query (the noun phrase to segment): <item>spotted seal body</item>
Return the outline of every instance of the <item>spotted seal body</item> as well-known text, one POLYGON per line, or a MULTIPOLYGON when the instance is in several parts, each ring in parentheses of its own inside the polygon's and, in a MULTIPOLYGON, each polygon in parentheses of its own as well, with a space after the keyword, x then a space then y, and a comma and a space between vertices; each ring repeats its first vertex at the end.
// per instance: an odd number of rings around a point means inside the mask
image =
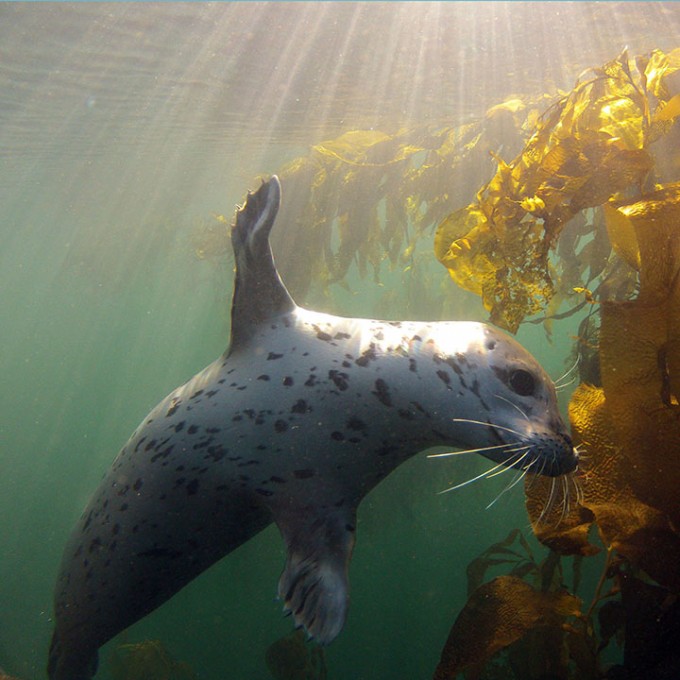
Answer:
POLYGON ((79 520, 66 547, 55 592, 55 624, 48 669, 51 680, 87 680, 95 674, 98 647, 160 605, 205 569, 275 521, 287 546, 287 561, 279 583, 279 594, 296 622, 323 644, 334 640, 344 624, 348 602, 348 568, 355 539, 356 509, 364 495, 403 461, 431 445, 489 449, 485 455, 502 463, 554 476, 574 470, 577 458, 558 412, 553 384, 531 355, 510 337, 484 324, 464 322, 388 322, 337 317, 300 308, 294 303, 277 274, 269 245, 269 233, 278 210, 281 189, 275 176, 251 196, 237 213, 232 237, 237 265, 230 350, 154 407, 124 446, 79 520))

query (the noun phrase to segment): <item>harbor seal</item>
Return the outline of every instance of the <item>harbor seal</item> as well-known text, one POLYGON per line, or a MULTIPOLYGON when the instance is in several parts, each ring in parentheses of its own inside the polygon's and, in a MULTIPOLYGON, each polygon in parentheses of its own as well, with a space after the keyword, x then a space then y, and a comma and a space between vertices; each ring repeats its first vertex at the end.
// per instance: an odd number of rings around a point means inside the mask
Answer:
POLYGON ((98 647, 166 601, 201 572, 275 521, 288 550, 277 592, 296 623, 322 644, 329 644, 343 628, 348 606, 348 568, 355 540, 356 508, 367 492, 410 456, 435 445, 474 449, 500 464, 555 477, 576 469, 577 456, 558 410, 554 385, 537 361, 511 337, 488 325, 471 322, 407 322, 338 317, 301 308, 294 302, 277 273, 268 238, 279 208, 281 187, 275 175, 249 196, 237 211, 231 234, 236 263, 230 347, 223 355, 160 402, 132 434, 89 502, 66 544, 55 591, 55 626, 47 668, 50 680, 88 680, 96 673, 98 647))

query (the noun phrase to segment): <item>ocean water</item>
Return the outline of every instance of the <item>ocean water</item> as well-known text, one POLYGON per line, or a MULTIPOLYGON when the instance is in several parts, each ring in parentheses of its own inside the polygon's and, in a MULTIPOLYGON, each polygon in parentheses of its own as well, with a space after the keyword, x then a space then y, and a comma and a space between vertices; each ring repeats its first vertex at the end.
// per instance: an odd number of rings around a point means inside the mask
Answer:
MULTIPOLYGON (((631 55, 678 46, 680 7, 672 3, 547 3, 498 2, 438 3, 245 2, 241 3, 0 4, 0 644, 0 668, 24 680, 43 678, 52 624, 52 592, 65 539, 112 459, 146 413, 166 394, 218 356, 228 344, 232 256, 197 258, 196 231, 217 213, 230 218, 247 189, 317 143, 356 129, 388 131, 423 125, 459 125, 479 119, 488 108, 510 96, 569 90, 582 69, 614 58, 626 45, 631 55)), ((360 507, 357 545, 351 567, 352 601, 346 628, 325 653, 329 679, 338 680, 430 679, 450 627, 466 599, 466 565, 514 528, 531 533, 520 486, 485 510, 507 483, 502 476, 443 496, 436 493, 485 469, 483 459, 428 459, 421 454, 402 466, 369 495, 360 507)), ((154 638, 204 679, 263 680, 271 677, 264 660, 268 645, 292 630, 274 595, 285 555, 278 532, 272 526, 206 572, 166 604, 102 649, 99 678, 110 678, 109 659, 115 646, 154 638)), ((405 305, 404 276, 387 268, 379 284, 351 268, 344 286, 313 284, 298 301, 335 314, 397 318, 414 314, 415 304, 405 305)), ((486 319, 480 300, 455 288, 433 254, 426 268, 431 291, 446 290, 447 306, 421 304, 421 318, 486 319)), ((556 378, 564 372, 578 319, 555 324, 550 342, 540 326, 522 326, 518 337, 556 378)), ((290 272, 310 265, 293 255, 280 265, 290 272)), ((596 563, 585 566, 586 593, 599 571, 596 563)))

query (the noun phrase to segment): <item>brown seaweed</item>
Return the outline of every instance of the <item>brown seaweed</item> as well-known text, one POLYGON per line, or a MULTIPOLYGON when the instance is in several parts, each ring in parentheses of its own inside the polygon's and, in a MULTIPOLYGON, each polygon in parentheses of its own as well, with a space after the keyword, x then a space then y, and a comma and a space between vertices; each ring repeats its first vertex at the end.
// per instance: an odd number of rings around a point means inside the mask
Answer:
POLYGON ((109 670, 113 680, 197 680, 197 675, 188 664, 173 659, 163 643, 157 640, 146 640, 138 643, 129 643, 120 645, 114 649, 109 661, 109 670))
POLYGON ((533 587, 518 577, 506 575, 498 577, 478 587, 471 595, 452 627, 434 675, 434 680, 453 680, 457 674, 468 668, 480 669, 491 656, 519 640, 532 630, 541 629, 541 634, 545 636, 550 629, 562 630, 564 619, 580 616, 580 600, 566 591, 554 592, 543 592, 533 587))
POLYGON ((303 631, 298 630, 281 638, 270 645, 266 652, 265 659, 269 670, 275 680, 325 680, 328 676, 326 667, 324 649, 313 643, 306 642, 303 631))

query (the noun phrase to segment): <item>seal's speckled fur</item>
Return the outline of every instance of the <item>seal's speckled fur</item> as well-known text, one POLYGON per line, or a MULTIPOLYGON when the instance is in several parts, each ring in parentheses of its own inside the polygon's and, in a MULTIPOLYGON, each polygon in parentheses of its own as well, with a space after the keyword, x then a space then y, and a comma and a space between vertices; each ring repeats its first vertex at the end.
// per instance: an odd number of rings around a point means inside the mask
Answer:
MULTIPOLYGON (((295 621, 322 643, 330 643, 343 628, 348 602, 348 567, 354 542, 356 508, 366 493, 405 459, 432 445, 472 448, 519 442, 528 452, 520 465, 554 476, 574 469, 577 460, 557 409, 553 384, 534 359, 512 338, 486 325, 466 322, 386 322, 338 317, 306 310, 296 306, 276 273, 268 236, 278 210, 281 188, 275 176, 247 198, 245 206, 238 211, 232 233, 237 269, 232 314, 232 339, 228 352, 165 398, 144 420, 121 451, 79 520, 66 547, 55 594, 56 626, 50 651, 49 672, 51 680, 87 680, 95 673, 98 647, 157 607, 203 571, 272 522, 276 522, 287 545, 288 557, 278 591, 295 621), (475 427, 459 418, 494 423, 495 427, 475 427)), ((518 456, 496 447, 487 456, 510 465, 517 464, 518 456)))

